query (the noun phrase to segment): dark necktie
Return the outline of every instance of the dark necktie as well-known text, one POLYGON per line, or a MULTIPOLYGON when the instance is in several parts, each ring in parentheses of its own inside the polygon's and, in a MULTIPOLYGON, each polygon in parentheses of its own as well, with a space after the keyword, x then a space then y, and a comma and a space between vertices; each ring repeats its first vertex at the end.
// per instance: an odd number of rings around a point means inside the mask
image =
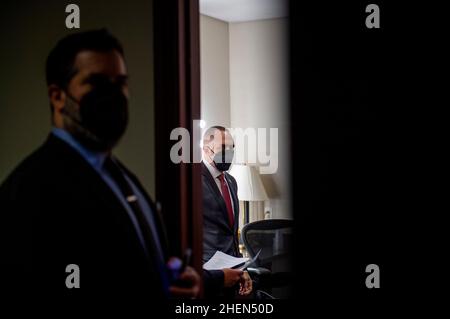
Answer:
POLYGON ((164 287, 167 288, 167 276, 163 256, 160 256, 159 251, 156 246, 155 240, 156 240, 158 234, 153 234, 150 226, 138 202, 138 198, 134 193, 129 183, 126 179, 122 170, 109 156, 105 161, 104 166, 105 169, 111 176, 116 183, 126 200, 135 216, 138 222, 139 228, 143 236, 146 252, 151 262, 156 263, 155 265, 157 268, 164 287))
POLYGON ((224 177, 224 173, 218 176, 218 177, 220 181, 222 194, 223 197, 226 205, 228 216, 230 226, 232 226, 233 228, 234 222, 234 217, 230 195, 228 187, 224 177))

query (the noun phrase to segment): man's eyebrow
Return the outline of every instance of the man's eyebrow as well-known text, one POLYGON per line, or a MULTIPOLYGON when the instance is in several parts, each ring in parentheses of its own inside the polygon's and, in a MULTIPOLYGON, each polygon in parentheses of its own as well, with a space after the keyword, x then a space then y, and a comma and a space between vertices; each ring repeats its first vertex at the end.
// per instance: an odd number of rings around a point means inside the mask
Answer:
MULTIPOLYGON (((83 84, 87 83, 91 83, 96 80, 99 79, 106 79, 110 78, 106 75, 102 73, 93 73, 89 75, 82 81, 83 84)), ((114 78, 114 82, 124 82, 128 80, 129 76, 127 75, 119 75, 114 78)))
POLYGON ((115 80, 118 82, 124 82, 128 80, 129 78, 129 76, 127 75, 120 75, 118 76, 117 76, 115 80))
POLYGON ((94 80, 103 78, 107 78, 108 77, 101 73, 92 73, 82 80, 83 85, 85 83, 89 83, 93 81, 94 80))

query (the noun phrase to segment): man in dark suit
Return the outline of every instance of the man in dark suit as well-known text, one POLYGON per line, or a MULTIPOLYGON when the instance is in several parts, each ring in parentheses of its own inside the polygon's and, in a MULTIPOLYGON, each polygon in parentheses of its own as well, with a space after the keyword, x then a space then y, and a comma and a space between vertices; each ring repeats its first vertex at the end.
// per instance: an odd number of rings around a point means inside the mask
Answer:
POLYGON ((25 291, 73 294, 79 286, 81 292, 120 296, 132 294, 161 299, 172 297, 195 297, 199 290, 199 276, 190 266, 177 278, 183 285, 174 286, 174 279, 167 266, 168 259, 163 225, 152 201, 138 180, 111 152, 125 131, 128 123, 128 93, 127 74, 123 50, 117 39, 105 30, 95 30, 70 35, 59 41, 48 57, 46 68, 48 94, 51 106, 53 128, 44 144, 20 164, 0 186, 0 260, 2 279, 0 290, 14 288, 25 291))
MULTIPOLYGON (((202 174, 203 196, 204 241, 203 262, 207 261, 218 251, 237 257, 241 257, 238 246, 238 233, 239 205, 236 180, 227 172, 233 159, 234 141, 228 130, 221 126, 213 126, 205 132, 203 140, 203 155, 202 174)), ((218 296, 233 297, 237 286, 239 284, 239 295, 250 295, 252 288, 252 281, 247 272, 235 269, 216 270, 204 271, 205 292, 207 296, 218 296)))

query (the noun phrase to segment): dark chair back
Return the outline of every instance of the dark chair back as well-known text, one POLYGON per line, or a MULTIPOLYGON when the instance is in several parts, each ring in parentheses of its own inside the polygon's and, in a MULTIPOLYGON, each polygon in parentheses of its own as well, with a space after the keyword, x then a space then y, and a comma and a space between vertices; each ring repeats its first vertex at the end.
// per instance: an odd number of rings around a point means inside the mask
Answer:
MULTIPOLYGON (((280 287, 284 287, 292 282, 292 264, 293 220, 281 219, 268 219, 246 224, 242 230, 242 239, 246 249, 252 259, 261 248, 261 251, 254 266, 268 269, 272 272, 270 283, 265 283, 272 288, 280 287)), ((278 292, 279 297, 284 297, 286 290, 280 288, 278 292)), ((271 291, 275 296, 276 292, 272 289, 271 291)))

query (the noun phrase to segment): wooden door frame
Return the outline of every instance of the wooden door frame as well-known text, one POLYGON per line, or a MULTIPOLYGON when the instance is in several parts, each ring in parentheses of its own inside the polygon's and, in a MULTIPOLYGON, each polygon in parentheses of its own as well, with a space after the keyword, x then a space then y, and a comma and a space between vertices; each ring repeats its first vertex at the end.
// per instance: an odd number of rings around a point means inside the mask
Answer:
POLYGON ((174 164, 170 158, 170 149, 177 141, 170 141, 170 134, 172 130, 178 127, 186 128, 191 134, 191 160, 194 150, 201 152, 200 148, 192 147, 193 127, 193 119, 200 119, 200 58, 199 23, 199 0, 194 0, 154 0, 153 5, 154 27, 154 48, 155 116, 156 200, 160 206, 167 230, 169 239, 169 250, 172 255, 181 256, 186 248, 192 248, 192 266, 202 275, 203 235, 202 191, 201 176, 201 163, 186 163, 174 164))

